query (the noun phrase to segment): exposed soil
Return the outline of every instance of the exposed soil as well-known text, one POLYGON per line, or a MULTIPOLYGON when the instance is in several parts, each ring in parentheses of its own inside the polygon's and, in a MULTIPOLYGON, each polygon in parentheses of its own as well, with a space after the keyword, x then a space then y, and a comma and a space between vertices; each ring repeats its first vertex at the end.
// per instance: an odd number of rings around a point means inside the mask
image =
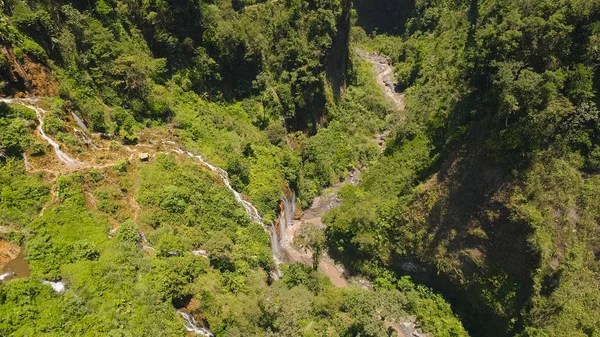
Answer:
POLYGON ((20 59, 16 57, 12 48, 13 47, 3 46, 0 51, 8 60, 10 64, 10 68, 1 73, 0 76, 9 82, 11 89, 15 91, 11 94, 19 94, 25 91, 38 96, 55 96, 58 92, 58 84, 51 74, 50 69, 41 63, 33 59, 26 54, 20 59))
POLYGON ((11 279, 29 277, 30 275, 30 270, 29 265, 25 259, 24 249, 17 246, 18 254, 4 265, 0 269, 0 274, 4 274, 4 281, 11 279))
POLYGON ((20 251, 20 247, 8 241, 2 240, 0 240, 0 267, 4 266, 6 264, 10 261, 16 258, 20 251))

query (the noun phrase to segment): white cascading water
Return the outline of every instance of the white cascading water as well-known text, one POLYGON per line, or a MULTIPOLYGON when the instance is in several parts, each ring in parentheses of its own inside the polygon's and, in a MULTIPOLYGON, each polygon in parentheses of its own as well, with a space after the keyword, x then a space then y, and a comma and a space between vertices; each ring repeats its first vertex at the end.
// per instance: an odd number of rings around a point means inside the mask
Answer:
POLYGON ((39 124, 37 128, 38 132, 42 138, 48 142, 54 149, 57 156, 59 160, 68 166, 78 166, 82 164, 82 163, 74 159, 67 154, 60 150, 60 146, 52 139, 46 135, 43 129, 43 118, 46 113, 46 111, 38 107, 31 105, 26 103, 34 103, 39 100, 34 98, 30 99, 16 99, 0 98, 0 102, 3 102, 9 104, 20 104, 26 107, 35 111, 39 124))
POLYGON ((66 286, 65 285, 62 281, 56 282, 49 281, 45 280, 42 281, 43 284, 47 284, 51 286, 53 290, 60 294, 61 293, 62 293, 66 290, 66 286))
POLYGON ((15 275, 15 273, 13 272, 7 272, 0 275, 0 281, 4 281, 6 279, 11 277, 15 275))
POLYGON ((82 140, 94 150, 96 150, 101 149, 94 142, 92 138, 88 135, 89 130, 83 121, 75 112, 71 111, 71 115, 75 121, 77 125, 82 129, 80 130, 74 127, 74 133, 79 136, 82 140))
POLYGON ((72 111, 71 110, 71 115, 76 122, 78 124, 80 128, 86 131, 88 131, 88 129, 87 127, 81 118, 76 114, 72 111))
POLYGON ((149 242, 146 237, 145 234, 140 232, 141 233, 138 233, 142 241, 142 248, 145 249, 155 250, 155 248, 151 246, 150 246, 149 242))
POLYGON ((288 244, 289 239, 287 233, 287 229, 292 225, 293 217, 297 210, 296 201, 296 197, 294 191, 291 191, 291 195, 284 193, 281 201, 283 205, 283 208, 279 214, 279 235, 278 242, 284 246, 288 244))
MULTIPOLYGON (((255 222, 261 225, 265 231, 269 232, 271 236, 271 245, 273 256, 277 266, 276 271, 271 276, 277 280, 280 276, 279 269, 278 267, 281 263, 281 251, 279 246, 279 242, 276 231, 271 226, 265 225, 256 207, 249 202, 243 199, 241 193, 235 190, 231 185, 226 171, 205 161, 201 155, 195 155, 191 152, 187 152, 188 156, 198 159, 201 163, 219 175, 219 176, 228 189, 233 193, 236 200, 239 203, 243 206, 246 212, 251 218, 255 222)), ((185 153, 181 150, 175 150, 176 153, 185 153)))
POLYGON ((206 250, 193 250, 191 253, 195 256, 208 257, 207 252, 206 250))
POLYGON ((192 315, 182 311, 178 311, 179 314, 183 317, 185 326, 188 331, 191 332, 207 337, 213 337, 214 335, 208 330, 202 327, 198 327, 196 321, 192 315))

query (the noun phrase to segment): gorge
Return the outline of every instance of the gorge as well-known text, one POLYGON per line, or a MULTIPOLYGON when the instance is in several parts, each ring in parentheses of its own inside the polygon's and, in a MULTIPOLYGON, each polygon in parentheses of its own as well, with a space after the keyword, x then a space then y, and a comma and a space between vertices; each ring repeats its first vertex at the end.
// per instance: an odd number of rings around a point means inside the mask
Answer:
POLYGON ((0 335, 5 336, 342 336, 387 337, 392 336, 595 337, 600 330, 600 220, 600 104, 599 1, 561 0, 500 1, 278 0, 254 1, 0 0, 0 313, 0 335))

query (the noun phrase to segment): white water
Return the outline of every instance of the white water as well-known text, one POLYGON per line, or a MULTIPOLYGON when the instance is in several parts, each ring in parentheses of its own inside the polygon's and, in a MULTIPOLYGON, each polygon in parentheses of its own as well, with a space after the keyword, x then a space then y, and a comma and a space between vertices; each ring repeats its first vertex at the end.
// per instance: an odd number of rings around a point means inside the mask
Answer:
POLYGON ((144 233, 139 232, 138 234, 140 237, 142 241, 142 248, 145 249, 155 250, 155 248, 149 245, 149 242, 146 237, 144 233))
POLYGON ((15 275, 15 273, 13 272, 7 272, 0 275, 0 281, 4 281, 6 279, 11 277, 15 275))
POLYGON ((88 131, 88 129, 87 127, 81 118, 72 111, 71 110, 71 114, 74 119, 76 122, 83 130, 88 131))
MULTIPOLYGON (((226 171, 205 161, 201 155, 195 155, 191 152, 187 152, 187 155, 191 157, 196 158, 204 165, 219 175, 219 176, 228 189, 233 193, 236 200, 239 203, 243 206, 246 212, 251 218, 255 222, 261 225, 265 231, 271 234, 271 246, 273 254, 273 258, 276 263, 276 271, 271 274, 274 279, 279 279, 279 266, 282 262, 280 257, 281 253, 279 246, 279 241, 277 237, 277 234, 274 228, 263 223, 262 218, 254 205, 243 199, 241 193, 235 190, 231 185, 226 171)), ((180 154, 185 153, 179 149, 174 151, 180 154)))
POLYGON ((208 330, 202 327, 198 327, 196 321, 193 316, 189 314, 182 311, 178 311, 179 314, 183 317, 185 326, 186 328, 189 332, 193 332, 198 335, 201 335, 207 337, 213 337, 214 335, 208 330))
POLYGON ((287 231, 288 227, 292 225, 293 217, 297 210, 296 199, 295 193, 292 190, 291 196, 286 195, 285 192, 281 200, 283 207, 279 215, 279 241, 281 245, 287 245, 289 239, 287 235, 287 231))
POLYGON ((9 104, 20 104, 26 107, 35 111, 39 124, 37 128, 38 132, 42 138, 48 142, 54 149, 57 156, 59 160, 68 166, 78 166, 82 164, 82 163, 72 158, 67 154, 60 150, 60 146, 52 139, 46 135, 43 129, 43 118, 46 113, 46 111, 36 106, 27 104, 28 103, 34 103, 38 101, 38 99, 16 99, 0 98, 0 102, 3 102, 9 104))
POLYGON ((101 148, 100 147, 96 145, 91 137, 84 131, 78 129, 74 127, 73 129, 75 134, 75 135, 79 136, 82 141, 87 145, 93 149, 91 150, 98 150, 101 148))
POLYGON ((205 161, 201 155, 195 155, 191 152, 187 152, 188 156, 197 158, 202 164, 208 167, 213 171, 217 173, 228 188, 228 189, 232 191, 234 195, 236 200, 243 206, 246 211, 250 216, 252 220, 265 226, 262 222, 262 218, 259 213, 255 206, 250 203, 242 198, 241 194, 232 187, 228 178, 228 173, 224 170, 218 167, 216 167, 205 161))
POLYGON ((205 250, 193 250, 191 253, 196 256, 207 257, 207 251, 205 250))
POLYGON ((65 291, 66 290, 66 286, 65 285, 62 281, 56 282, 49 281, 43 280, 42 282, 43 284, 47 284, 51 286, 53 290, 57 292, 57 293, 61 293, 65 291))

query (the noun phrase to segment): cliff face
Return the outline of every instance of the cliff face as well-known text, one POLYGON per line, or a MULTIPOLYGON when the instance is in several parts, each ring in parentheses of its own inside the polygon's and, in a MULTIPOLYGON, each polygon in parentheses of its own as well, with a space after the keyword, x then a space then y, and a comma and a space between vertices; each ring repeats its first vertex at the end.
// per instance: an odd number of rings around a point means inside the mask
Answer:
POLYGON ((353 0, 354 7, 358 13, 357 25, 364 28, 369 33, 373 32, 381 34, 384 33, 395 35, 402 35, 406 27, 406 23, 413 13, 415 6, 415 1, 379 0, 372 1, 368 0, 353 0))
POLYGON ((337 98, 343 93, 345 88, 349 62, 349 36, 351 23, 350 14, 352 5, 350 0, 342 0, 342 12, 337 21, 337 32, 332 46, 330 50, 326 65, 326 76, 337 98))
MULTIPOLYGON (((301 130, 312 134, 316 133, 317 128, 325 124, 327 115, 327 104, 334 104, 342 95, 346 86, 349 68, 349 36, 351 24, 351 13, 352 5, 350 0, 342 0, 336 3, 333 19, 334 26, 330 27, 326 38, 331 42, 327 44, 327 50, 321 52, 323 56, 321 60, 322 68, 314 69, 312 75, 318 77, 318 82, 314 81, 312 86, 307 81, 305 84, 292 86, 292 92, 303 97, 301 102, 295 104, 295 113, 286 124, 290 130, 301 130)), ((314 44, 315 40, 308 43, 314 44)), ((315 50, 312 54, 317 54, 315 50)))

